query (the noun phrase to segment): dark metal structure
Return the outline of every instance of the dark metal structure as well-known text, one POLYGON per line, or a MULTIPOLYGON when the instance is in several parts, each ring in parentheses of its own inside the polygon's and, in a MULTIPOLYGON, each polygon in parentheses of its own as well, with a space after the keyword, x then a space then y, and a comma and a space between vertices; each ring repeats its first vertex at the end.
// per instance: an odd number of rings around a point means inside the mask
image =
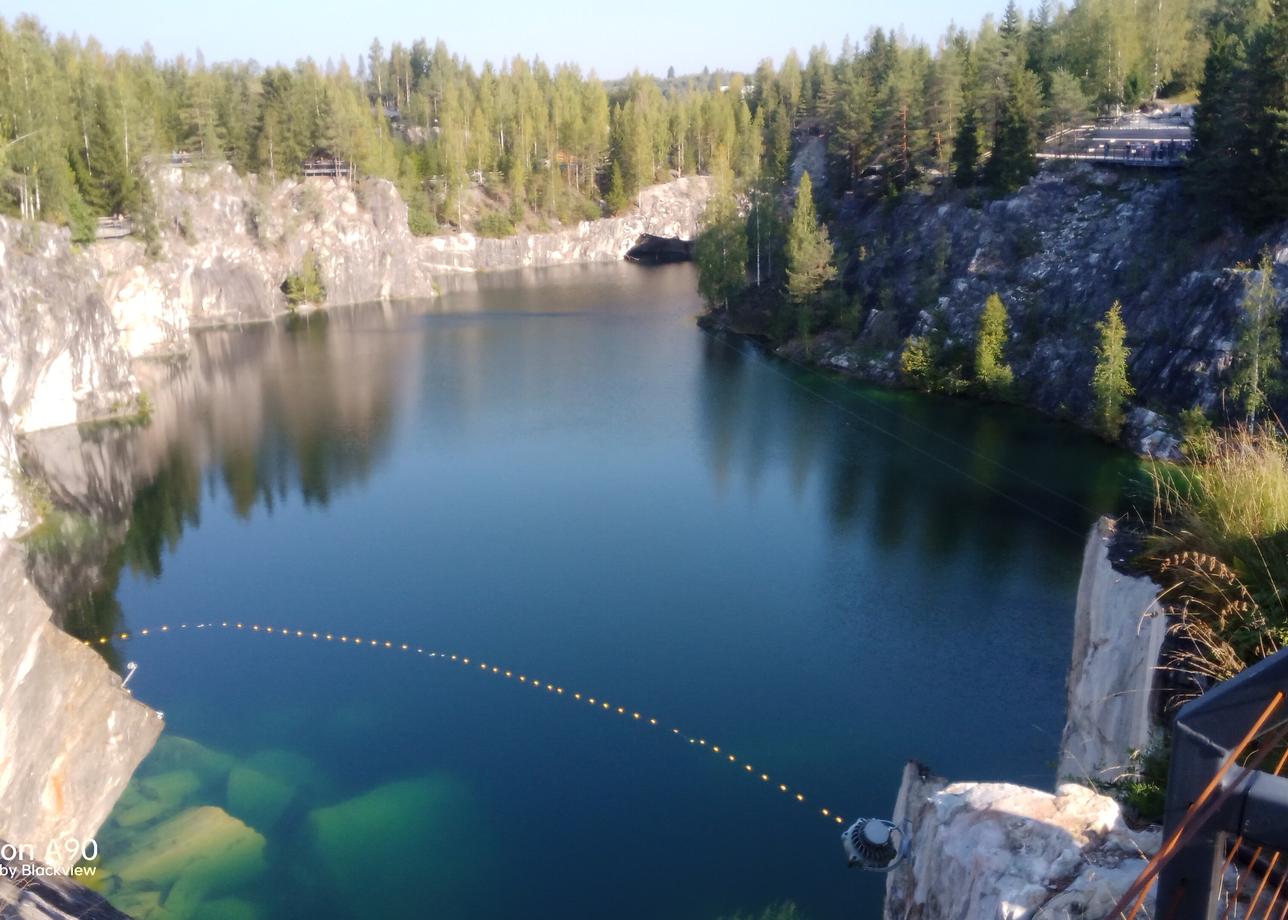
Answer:
MULTIPOLYGON (((1269 874, 1280 859, 1272 854, 1288 851, 1288 779, 1263 770, 1234 765, 1191 820, 1195 832, 1183 834, 1160 871, 1155 916, 1167 920, 1214 920, 1218 915, 1224 870, 1232 846, 1252 853, 1252 876, 1269 874)), ((1164 822, 1164 840, 1169 840, 1225 762, 1279 693, 1288 696, 1288 650, 1284 650, 1212 689, 1180 710, 1175 722, 1164 822)), ((1281 698, 1260 731, 1261 749, 1279 759, 1283 730, 1288 724, 1288 698, 1281 698)))
POLYGON ((302 174, 306 177, 325 177, 337 179, 347 179, 351 180, 355 178, 355 169, 352 163, 323 151, 315 153, 306 159, 301 165, 302 174))
POLYGON ((1133 114, 1129 116, 1105 119, 1097 123, 1072 127, 1046 138, 1038 157, 1042 159, 1091 161, 1151 168, 1174 168, 1182 166, 1193 145, 1192 127, 1184 117, 1133 114))

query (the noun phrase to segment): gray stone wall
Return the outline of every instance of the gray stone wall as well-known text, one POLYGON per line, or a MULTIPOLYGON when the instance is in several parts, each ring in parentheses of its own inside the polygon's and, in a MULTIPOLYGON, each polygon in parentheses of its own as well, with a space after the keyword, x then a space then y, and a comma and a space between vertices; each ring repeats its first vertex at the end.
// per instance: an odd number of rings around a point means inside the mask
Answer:
POLYGON ((60 847, 66 839, 84 840, 96 834, 134 771, 162 731, 162 717, 132 697, 95 651, 67 635, 50 622, 50 610, 25 576, 23 554, 13 545, 0 542, 0 837, 12 844, 33 847, 38 859, 63 870, 76 861, 60 847))

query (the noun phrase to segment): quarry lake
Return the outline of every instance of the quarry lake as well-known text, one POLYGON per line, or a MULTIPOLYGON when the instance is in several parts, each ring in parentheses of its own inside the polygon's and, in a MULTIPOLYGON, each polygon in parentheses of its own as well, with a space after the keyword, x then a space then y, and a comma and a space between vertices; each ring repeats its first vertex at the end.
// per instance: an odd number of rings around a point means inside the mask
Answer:
POLYGON ((1020 411, 874 389, 809 372, 700 331, 693 269, 622 265, 481 276, 431 302, 354 307, 273 324, 198 333, 186 363, 153 367, 154 422, 120 436, 139 486, 99 591, 81 595, 63 616, 85 638, 127 631, 103 649, 118 667, 137 662, 130 690, 166 715, 166 731, 100 834, 99 888, 137 918, 587 918, 717 920, 792 900, 808 918, 877 917, 884 878, 846 870, 835 817, 889 816, 904 761, 915 756, 947 776, 1053 785, 1077 580, 1086 532, 1098 514, 1119 510, 1135 461, 1068 427, 1020 411))

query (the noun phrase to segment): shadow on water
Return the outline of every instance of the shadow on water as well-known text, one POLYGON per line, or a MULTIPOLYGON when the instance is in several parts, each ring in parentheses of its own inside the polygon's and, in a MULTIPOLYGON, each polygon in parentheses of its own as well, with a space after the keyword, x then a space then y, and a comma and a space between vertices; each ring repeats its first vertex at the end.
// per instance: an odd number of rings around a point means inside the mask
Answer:
POLYGON ((883 550, 894 551, 911 539, 928 559, 950 556, 967 541, 984 543, 1004 555, 1029 524, 1045 524, 1039 535, 1055 548, 1081 543, 1093 516, 1124 510, 1123 498, 1144 480, 1136 459, 1066 424, 1017 408, 887 390, 802 368, 764 354, 754 344, 709 334, 703 348, 702 407, 708 459, 715 479, 725 489, 741 478, 746 488, 755 493, 769 444, 789 444, 793 489, 799 494, 810 475, 821 475, 827 484, 829 521, 840 532, 867 528, 883 550))

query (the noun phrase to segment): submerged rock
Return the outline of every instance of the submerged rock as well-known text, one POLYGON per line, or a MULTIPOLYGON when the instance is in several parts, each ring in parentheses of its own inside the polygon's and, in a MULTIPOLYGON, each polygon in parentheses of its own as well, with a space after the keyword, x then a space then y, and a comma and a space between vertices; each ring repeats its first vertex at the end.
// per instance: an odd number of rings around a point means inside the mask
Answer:
POLYGON ((134 848, 118 858, 106 861, 109 871, 127 884, 145 882, 163 888, 182 879, 186 885, 200 887, 204 890, 229 890, 262 873, 265 867, 263 852, 265 841, 262 835, 221 809, 207 805, 189 809, 141 833, 134 848))
POLYGON ((168 733, 159 740, 144 766, 148 775, 155 775, 173 771, 189 771, 196 774, 204 785, 222 783, 236 761, 231 755, 211 749, 189 738, 168 733))
POLYGON ((192 920, 260 920, 262 914, 252 903, 236 898, 221 898, 203 902, 192 915, 192 920))
POLYGON ((482 879, 486 856, 478 830, 480 813, 469 790, 458 780, 444 773, 385 784, 339 804, 313 810, 307 818, 308 845, 324 874, 319 883, 327 885, 355 916, 411 916, 422 912, 426 899, 435 905, 435 913, 460 915, 458 900, 482 879), (416 884, 410 888, 406 885, 406 867, 409 854, 420 860, 416 884), (351 883, 355 878, 363 879, 361 886, 351 883))
POLYGON ((116 825, 127 829, 146 824, 163 816, 176 813, 179 809, 202 785, 202 781, 193 770, 175 770, 132 782, 118 802, 112 814, 112 820, 116 825))
POLYGON ((227 788, 227 806, 230 813, 261 831, 267 831, 279 820, 295 796, 295 787, 250 766, 239 765, 230 772, 227 788))

